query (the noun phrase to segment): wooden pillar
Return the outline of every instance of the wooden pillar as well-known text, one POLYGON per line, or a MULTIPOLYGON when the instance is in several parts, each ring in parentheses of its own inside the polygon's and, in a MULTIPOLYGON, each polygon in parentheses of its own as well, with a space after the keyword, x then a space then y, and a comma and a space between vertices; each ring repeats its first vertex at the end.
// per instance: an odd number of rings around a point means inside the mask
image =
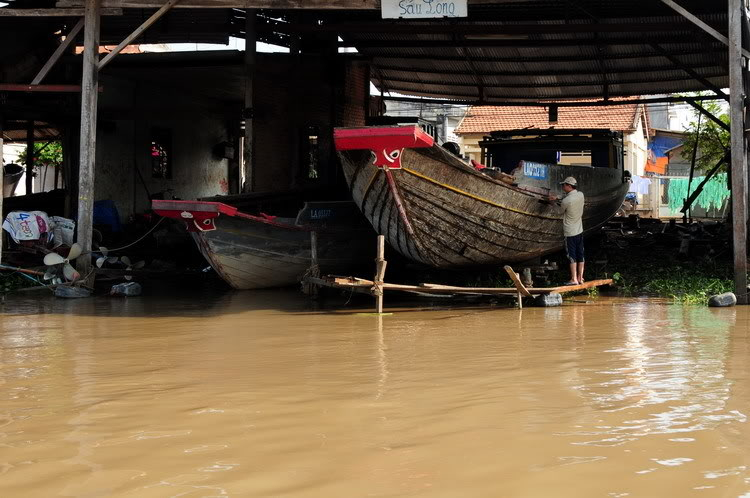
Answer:
POLYGON ((735 290, 739 304, 748 304, 747 287, 747 210, 748 183, 746 147, 746 142, 744 134, 744 118, 745 98, 743 84, 743 66, 741 46, 741 24, 743 4, 741 0, 729 0, 728 5, 729 10, 728 15, 729 24, 728 29, 729 46, 728 53, 730 88, 731 162, 733 227, 734 275, 735 290))
POLYGON ((100 24, 100 0, 86 0, 85 7, 84 47, 81 92, 80 152, 79 159, 77 221, 77 242, 82 246, 84 255, 77 259, 77 267, 82 277, 86 278, 90 274, 91 263, 90 257, 85 253, 90 253, 92 246, 94 188, 98 94, 98 55, 100 24))
POLYGON ((742 12, 743 6, 741 0, 729 0, 729 50, 730 94, 731 144, 731 178, 733 223, 734 269, 735 292, 740 304, 748 304, 747 287, 747 212, 748 194, 747 143, 744 131, 745 97, 743 79, 745 69, 741 54, 741 34, 742 12))
POLYGON ((255 186, 253 157, 254 143, 253 123, 254 107, 254 93, 253 86, 255 73, 256 53, 256 41, 257 37, 256 28, 256 9, 246 9, 245 56, 245 89, 244 110, 243 114, 245 127, 243 154, 244 184, 242 187, 243 192, 249 192, 253 191, 255 186))
POLYGON ((27 121, 27 143, 25 181, 25 185, 26 195, 29 195, 33 193, 33 177, 35 137, 34 136, 34 119, 27 121))

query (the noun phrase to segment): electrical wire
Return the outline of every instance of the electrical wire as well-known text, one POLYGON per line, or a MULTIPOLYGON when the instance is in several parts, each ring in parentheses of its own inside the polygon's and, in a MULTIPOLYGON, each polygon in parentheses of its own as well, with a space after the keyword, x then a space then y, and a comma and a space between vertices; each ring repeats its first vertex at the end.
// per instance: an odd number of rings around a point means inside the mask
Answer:
MULTIPOLYGON (((108 252, 118 252, 133 246, 137 244, 144 239, 158 227, 165 218, 161 217, 158 222, 139 238, 133 242, 127 245, 117 248, 111 249, 107 249, 108 252)), ((90 254, 99 251, 92 251, 83 254, 90 254)))

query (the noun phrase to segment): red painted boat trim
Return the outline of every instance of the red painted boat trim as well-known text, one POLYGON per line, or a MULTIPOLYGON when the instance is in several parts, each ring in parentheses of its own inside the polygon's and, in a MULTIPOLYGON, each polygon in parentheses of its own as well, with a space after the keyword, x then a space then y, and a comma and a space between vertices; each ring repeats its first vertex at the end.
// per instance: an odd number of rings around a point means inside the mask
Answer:
POLYGON ((155 213, 161 216, 185 221, 189 231, 210 231, 216 229, 214 221, 220 214, 246 219, 251 221, 289 230, 304 231, 314 231, 311 227, 281 223, 269 218, 247 214, 239 211, 236 207, 219 202, 168 200, 152 200, 152 208, 155 213))
POLYGON ((378 127, 352 128, 338 128, 334 130, 334 139, 337 150, 371 149, 372 139, 376 137, 391 140, 384 142, 394 147, 403 148, 410 148, 431 147, 434 142, 433 137, 426 133, 418 126, 378 127))

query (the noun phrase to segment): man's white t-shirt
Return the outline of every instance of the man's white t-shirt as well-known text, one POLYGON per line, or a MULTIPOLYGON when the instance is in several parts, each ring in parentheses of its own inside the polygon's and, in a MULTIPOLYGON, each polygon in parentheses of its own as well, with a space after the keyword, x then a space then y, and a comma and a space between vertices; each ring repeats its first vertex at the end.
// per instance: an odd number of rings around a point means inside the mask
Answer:
POLYGON ((561 202, 563 210, 563 231, 565 237, 571 237, 583 233, 582 215, 584 208, 584 197, 583 193, 577 190, 573 190, 567 194, 561 202))

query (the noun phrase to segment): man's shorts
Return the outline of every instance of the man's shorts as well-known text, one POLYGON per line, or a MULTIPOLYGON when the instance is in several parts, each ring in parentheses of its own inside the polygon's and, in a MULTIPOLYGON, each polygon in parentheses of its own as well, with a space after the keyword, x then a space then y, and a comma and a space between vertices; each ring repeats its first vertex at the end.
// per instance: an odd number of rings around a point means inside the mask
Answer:
POLYGON ((570 263, 582 263, 585 261, 584 257, 584 253, 583 234, 579 234, 571 237, 565 237, 567 255, 569 259, 570 263))

